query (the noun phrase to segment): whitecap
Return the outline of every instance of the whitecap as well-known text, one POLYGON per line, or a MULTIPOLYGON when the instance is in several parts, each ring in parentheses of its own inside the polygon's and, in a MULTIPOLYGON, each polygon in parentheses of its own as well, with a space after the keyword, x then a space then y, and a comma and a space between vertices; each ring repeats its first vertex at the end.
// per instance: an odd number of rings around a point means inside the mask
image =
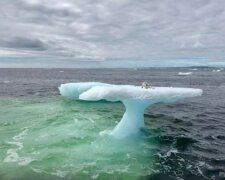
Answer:
POLYGON ((20 141, 27 135, 28 130, 27 126, 22 132, 12 138, 13 141, 6 141, 6 143, 11 145, 15 147, 8 149, 6 153, 8 155, 4 158, 3 162, 9 163, 10 162, 16 162, 21 166, 25 166, 31 163, 34 159, 30 157, 20 157, 18 153, 18 151, 22 150, 24 146, 23 147, 23 142, 20 141))
POLYGON ((67 172, 65 171, 57 170, 57 171, 50 174, 55 175, 59 177, 64 178, 67 174, 67 172))

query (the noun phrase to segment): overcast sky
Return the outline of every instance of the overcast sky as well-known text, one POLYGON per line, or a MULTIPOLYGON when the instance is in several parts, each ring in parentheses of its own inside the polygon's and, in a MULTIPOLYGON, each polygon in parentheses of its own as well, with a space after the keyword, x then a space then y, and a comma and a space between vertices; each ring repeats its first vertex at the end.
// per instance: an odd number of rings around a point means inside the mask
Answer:
POLYGON ((224 62, 225 38, 225 0, 104 0, 0 0, 0 65, 13 62, 23 64, 22 59, 30 59, 29 63, 41 60, 53 65, 55 59, 65 59, 65 61, 81 62, 94 61, 105 61, 112 62, 115 58, 115 61, 127 60, 148 62, 154 60, 177 58, 204 57, 210 61, 224 62))

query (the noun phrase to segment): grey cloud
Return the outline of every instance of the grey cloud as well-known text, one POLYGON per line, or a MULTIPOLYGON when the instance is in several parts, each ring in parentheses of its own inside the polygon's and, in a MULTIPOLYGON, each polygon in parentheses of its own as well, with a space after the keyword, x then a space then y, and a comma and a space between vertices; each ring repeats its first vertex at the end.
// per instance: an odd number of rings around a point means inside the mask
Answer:
POLYGON ((41 41, 37 39, 34 39, 22 37, 16 37, 14 38, 9 40, 5 42, 3 42, 3 46, 9 48, 21 49, 25 49, 37 51, 42 51, 47 50, 47 45, 41 41))
POLYGON ((39 56, 46 55, 80 58, 84 57, 93 58, 146 58, 165 53, 172 54, 187 51, 187 54, 193 50, 206 51, 225 48, 225 0, 219 0, 142 0, 138 1, 132 0, 99 0, 95 1, 87 0, 66 0, 62 1, 52 0, 2 0, 0 3, 0 36, 5 38, 0 38, 0 45, 16 50, 25 49, 29 49, 31 54, 34 51, 42 51, 39 56))

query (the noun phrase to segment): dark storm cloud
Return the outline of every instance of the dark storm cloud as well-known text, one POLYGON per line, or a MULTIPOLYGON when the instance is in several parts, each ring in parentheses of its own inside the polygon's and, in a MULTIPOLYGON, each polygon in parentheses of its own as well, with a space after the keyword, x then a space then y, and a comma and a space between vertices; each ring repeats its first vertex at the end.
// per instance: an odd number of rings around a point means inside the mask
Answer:
MULTIPOLYGON (((138 1, 130 0, 99 0, 95 1, 87 0, 66 0, 62 1, 52 0, 0 0, 0 38, 0 44, 2 48, 7 47, 7 52, 14 54, 22 49, 26 49, 27 55, 40 51, 39 56, 48 55, 67 57, 98 59, 105 58, 141 58, 154 56, 154 55, 184 51, 189 52, 193 50, 206 51, 225 48, 225 0, 142 0, 138 1)), ((3 48, 0 52, 4 52, 3 48)))
POLYGON ((45 44, 41 41, 37 39, 32 39, 24 37, 16 37, 12 39, 5 42, 3 42, 3 46, 7 47, 7 48, 24 49, 34 50, 41 51, 47 50, 47 45, 45 44))

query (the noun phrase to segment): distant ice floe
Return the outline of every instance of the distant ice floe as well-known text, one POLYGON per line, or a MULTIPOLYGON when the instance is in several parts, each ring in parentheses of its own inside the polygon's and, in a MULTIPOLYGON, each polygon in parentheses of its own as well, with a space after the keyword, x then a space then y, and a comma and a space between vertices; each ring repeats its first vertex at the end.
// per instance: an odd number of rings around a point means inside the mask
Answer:
POLYGON ((217 69, 213 69, 212 72, 220 72, 224 70, 224 68, 215 68, 217 69))
POLYGON ((193 72, 179 72, 178 75, 181 76, 185 76, 193 74, 193 72))
MULTIPOLYGON (((111 132, 110 134, 117 138, 123 138, 128 136, 132 134, 136 134, 140 128, 144 126, 144 112, 147 107, 153 104, 158 103, 167 103, 174 102, 181 99, 186 98, 192 97, 201 96, 203 91, 201 89, 185 88, 161 87, 151 87, 147 89, 140 87, 142 86, 124 85, 116 85, 108 84, 97 82, 85 82, 83 83, 75 83, 61 84, 59 88, 60 94, 63 96, 74 98, 87 101, 94 101, 105 100, 114 102, 115 101, 121 101, 125 106, 126 110, 121 120, 111 132)), ((108 131, 102 131, 101 135, 108 134, 108 131)))
POLYGON ((188 70, 194 71, 197 71, 199 69, 195 68, 192 68, 188 70))

